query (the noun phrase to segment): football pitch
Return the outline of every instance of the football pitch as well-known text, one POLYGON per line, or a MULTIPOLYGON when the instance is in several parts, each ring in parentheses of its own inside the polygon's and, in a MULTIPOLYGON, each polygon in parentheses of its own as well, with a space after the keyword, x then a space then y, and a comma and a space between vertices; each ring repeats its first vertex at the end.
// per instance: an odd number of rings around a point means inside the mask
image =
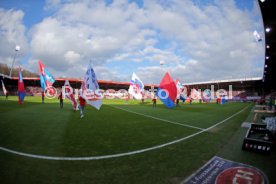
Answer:
POLYGON ((254 165, 260 168, 268 175, 270 180, 275 181, 273 174, 273 162, 269 163, 269 159, 274 159, 273 155, 266 156, 248 152, 241 151, 242 139, 246 130, 240 128, 241 124, 247 119, 253 106, 251 103, 228 103, 221 105, 213 103, 205 104, 181 104, 173 109, 168 109, 160 102, 154 109, 150 101, 141 102, 133 100, 128 101, 122 100, 104 100, 100 111, 90 106, 86 106, 84 119, 80 119, 79 111, 73 111, 70 103, 65 100, 64 108, 60 109, 58 99, 47 100, 42 105, 40 97, 26 97, 23 105, 18 105, 16 97, 9 97, 8 101, 0 96, 0 171, 0 183, 179 183, 200 167, 215 155, 254 165))

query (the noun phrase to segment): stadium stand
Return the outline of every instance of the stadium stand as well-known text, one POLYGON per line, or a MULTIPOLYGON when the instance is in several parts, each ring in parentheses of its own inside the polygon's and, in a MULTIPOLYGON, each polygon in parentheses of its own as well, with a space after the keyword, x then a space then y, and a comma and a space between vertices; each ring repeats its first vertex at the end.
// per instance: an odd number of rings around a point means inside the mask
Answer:
MULTIPOLYGON (((31 96, 41 95, 40 79, 39 78, 29 77, 23 77, 25 86, 26 94, 26 95, 31 96)), ((117 91, 121 89, 126 90, 128 90, 130 83, 128 82, 120 82, 108 81, 100 80, 98 81, 100 88, 100 89, 105 90, 111 89, 117 91)), ((69 81, 72 88, 75 89, 80 89, 82 80, 81 79, 69 78, 56 78, 54 83, 53 85, 57 90, 58 94, 61 90, 61 89, 67 79, 69 81)), ((6 88, 10 95, 17 95, 17 88, 18 78, 16 77, 9 78, 9 76, 5 75, 0 75, 0 82, 2 79, 4 83, 6 88)), ((153 86, 151 85, 145 85, 145 89, 147 90, 151 88, 153 86)), ((1 90, 0 91, 0 95, 4 95, 2 89, 1 90)), ((157 85, 153 85, 154 88, 157 88, 157 85)), ((2 87, 2 83, 1 85, 1 89, 2 87)))
MULTIPOLYGON (((193 89, 201 90, 202 92, 206 89, 212 89, 212 88, 216 91, 219 89, 223 89, 229 91, 231 85, 232 91, 232 96, 241 99, 245 100, 249 96, 262 96, 266 95, 265 90, 262 85, 262 79, 247 79, 245 80, 233 80, 213 81, 197 83, 189 83, 185 84, 189 89, 193 89)), ((24 78, 24 82, 26 90, 26 94, 32 96, 41 94, 40 82, 39 78, 29 78, 24 78)), ((128 90, 129 86, 129 82, 119 82, 99 80, 100 89, 105 90, 112 89, 116 91, 121 89, 128 90)), ((80 89, 81 83, 81 79, 67 78, 57 78, 53 86, 59 91, 60 91, 66 80, 69 80, 71 87, 75 89, 80 89)), ((0 79, 4 81, 6 89, 8 90, 10 95, 17 95, 17 86, 18 78, 16 77, 9 78, 2 75, 0 79)), ((145 89, 147 90, 151 88, 151 85, 145 85, 145 89)), ((1 91, 0 95, 3 95, 2 89, 1 91)), ((154 88, 157 88, 157 85, 154 85, 154 88)))

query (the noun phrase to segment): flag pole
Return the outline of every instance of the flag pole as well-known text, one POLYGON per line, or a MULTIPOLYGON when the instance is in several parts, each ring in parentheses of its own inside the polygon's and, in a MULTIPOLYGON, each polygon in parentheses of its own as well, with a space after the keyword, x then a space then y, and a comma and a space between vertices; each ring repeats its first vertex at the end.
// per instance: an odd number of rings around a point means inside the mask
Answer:
POLYGON ((17 54, 17 53, 20 49, 20 46, 18 45, 16 45, 15 49, 15 53, 13 58, 12 67, 11 66, 9 77, 11 78, 13 67, 17 54))

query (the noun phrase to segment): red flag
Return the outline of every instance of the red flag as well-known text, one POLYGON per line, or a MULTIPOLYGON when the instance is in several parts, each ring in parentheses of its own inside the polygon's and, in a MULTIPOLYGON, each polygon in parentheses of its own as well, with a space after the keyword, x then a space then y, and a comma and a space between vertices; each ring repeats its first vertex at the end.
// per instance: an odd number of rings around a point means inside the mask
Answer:
POLYGON ((24 102, 25 92, 24 84, 22 75, 20 66, 19 68, 19 72, 18 70, 19 75, 18 80, 18 103, 21 104, 24 102))
POLYGON ((174 102, 177 96, 177 89, 175 83, 171 77, 170 76, 168 72, 166 72, 159 86, 157 93, 157 95, 164 104, 169 108, 173 108, 174 106, 174 102))

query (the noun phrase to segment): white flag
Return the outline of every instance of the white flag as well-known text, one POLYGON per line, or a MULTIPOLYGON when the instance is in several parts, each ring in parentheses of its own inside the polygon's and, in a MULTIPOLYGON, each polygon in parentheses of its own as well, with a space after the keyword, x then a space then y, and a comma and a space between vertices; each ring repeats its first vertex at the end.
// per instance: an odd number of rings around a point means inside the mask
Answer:
POLYGON ((75 97, 74 99, 73 89, 70 85, 69 81, 67 80, 66 80, 64 85, 63 88, 62 94, 63 93, 62 97, 64 97, 64 96, 69 100, 71 101, 73 108, 75 111, 77 108, 77 103, 75 97))
POLYGON ((131 81, 128 92, 136 99, 141 100, 143 96, 144 90, 144 86, 143 82, 138 78, 138 76, 134 73, 133 72, 131 81))
POLYGON ((253 34, 255 38, 256 42, 258 42, 262 41, 262 39, 259 33, 255 30, 253 33, 253 34))
POLYGON ((197 100, 201 99, 201 93, 194 88, 193 88, 191 92, 191 95, 190 95, 192 99, 197 99, 197 100))
POLYGON ((180 96, 184 89, 184 88, 180 81, 178 79, 176 80, 177 94, 177 99, 180 99, 180 96))
POLYGON ((3 79, 2 81, 1 79, 2 83, 2 87, 4 95, 8 94, 7 93, 7 91, 4 85, 3 79))
POLYGON ((85 99, 87 103, 99 110, 102 104, 102 98, 103 96, 99 88, 99 86, 97 80, 96 75, 92 67, 89 65, 85 74, 84 77, 81 88, 81 96, 85 99))

